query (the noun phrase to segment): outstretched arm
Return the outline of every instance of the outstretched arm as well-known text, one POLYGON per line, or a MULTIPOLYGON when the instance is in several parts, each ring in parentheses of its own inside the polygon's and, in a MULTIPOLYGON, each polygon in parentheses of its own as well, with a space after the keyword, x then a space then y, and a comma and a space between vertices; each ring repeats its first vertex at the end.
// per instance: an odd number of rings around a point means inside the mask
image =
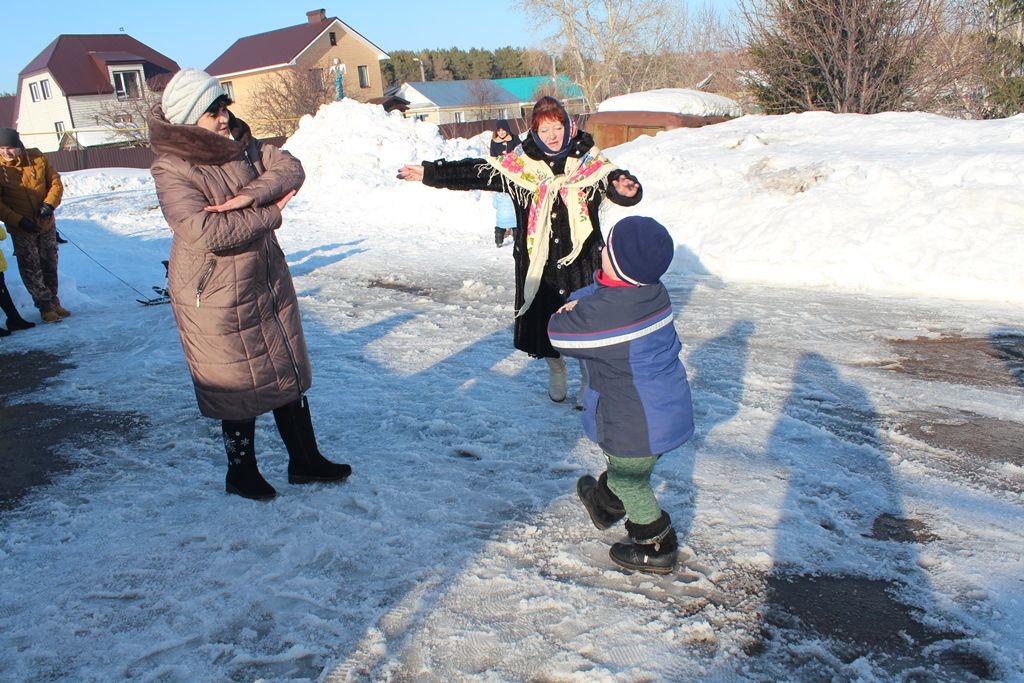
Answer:
POLYGON ((423 182, 426 186, 455 190, 480 190, 503 191, 504 187, 498 174, 481 158, 468 158, 455 161, 441 159, 431 162, 423 162, 419 165, 405 165, 399 171, 397 177, 404 180, 423 182))

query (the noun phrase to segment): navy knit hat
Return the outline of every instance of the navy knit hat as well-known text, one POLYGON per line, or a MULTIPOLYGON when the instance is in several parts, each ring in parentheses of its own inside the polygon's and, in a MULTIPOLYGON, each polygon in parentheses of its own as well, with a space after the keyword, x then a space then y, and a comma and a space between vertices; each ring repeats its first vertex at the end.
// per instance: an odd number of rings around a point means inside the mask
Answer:
POLYGON ((607 236, 607 244, 608 256, 616 276, 628 283, 639 286, 657 283, 670 266, 674 255, 674 243, 666 228, 653 218, 638 216, 630 216, 622 219, 612 227, 607 236))
POLYGON ((17 131, 12 128, 0 128, 0 147, 24 148, 24 146, 17 131))

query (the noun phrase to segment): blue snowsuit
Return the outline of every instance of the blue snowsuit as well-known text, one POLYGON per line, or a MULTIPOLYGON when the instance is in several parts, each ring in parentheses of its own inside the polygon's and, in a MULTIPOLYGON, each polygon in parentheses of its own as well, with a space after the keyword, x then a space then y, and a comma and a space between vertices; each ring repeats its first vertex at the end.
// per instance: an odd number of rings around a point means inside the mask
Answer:
POLYGON ((604 286, 595 279, 594 283, 573 293, 570 298, 579 300, 573 310, 554 314, 550 319, 548 333, 554 348, 564 355, 581 358, 586 367, 588 379, 582 420, 585 433, 607 453, 619 457, 645 457, 660 455, 681 445, 692 436, 694 429, 691 394, 685 369, 680 359, 681 344, 674 328, 672 306, 667 290, 661 283, 639 287, 627 286, 604 286))

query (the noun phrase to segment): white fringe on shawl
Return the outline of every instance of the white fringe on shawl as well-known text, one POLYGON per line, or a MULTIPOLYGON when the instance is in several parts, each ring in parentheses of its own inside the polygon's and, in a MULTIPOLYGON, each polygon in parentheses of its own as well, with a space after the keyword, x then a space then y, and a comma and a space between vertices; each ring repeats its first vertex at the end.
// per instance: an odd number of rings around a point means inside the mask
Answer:
POLYGON ((529 262, 524 287, 524 303, 516 313, 516 317, 523 315, 530 306, 538 290, 548 255, 551 232, 551 214, 556 195, 560 196, 567 209, 572 247, 570 254, 558 260, 561 265, 570 265, 578 257, 586 240, 593 231, 587 203, 598 189, 597 185, 617 168, 594 146, 581 158, 567 157, 564 173, 556 176, 544 161, 533 159, 524 153, 521 147, 500 157, 486 157, 487 167, 481 168, 481 173, 490 171, 492 179, 497 174, 501 175, 506 189, 522 204, 530 203, 526 238, 529 262))

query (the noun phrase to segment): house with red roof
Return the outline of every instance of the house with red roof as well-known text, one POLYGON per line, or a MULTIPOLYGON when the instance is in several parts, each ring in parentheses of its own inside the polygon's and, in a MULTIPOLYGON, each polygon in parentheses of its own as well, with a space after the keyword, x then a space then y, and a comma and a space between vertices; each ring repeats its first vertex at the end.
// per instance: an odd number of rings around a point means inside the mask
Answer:
POLYGON ((64 35, 57 37, 20 72, 14 107, 16 127, 25 146, 38 148, 44 152, 118 142, 125 139, 117 130, 137 130, 144 127, 148 104, 179 68, 176 62, 126 34, 64 35))
POLYGON ((235 102, 231 111, 247 122, 257 135, 279 134, 280 128, 271 125, 275 117, 288 114, 273 110, 266 97, 260 96, 268 84, 279 82, 284 77, 308 79, 303 85, 316 92, 324 94, 326 101, 348 97, 364 102, 383 96, 384 88, 380 62, 390 57, 372 42, 336 17, 327 17, 324 8, 307 12, 305 23, 240 38, 206 68, 207 72, 217 77, 235 102))

